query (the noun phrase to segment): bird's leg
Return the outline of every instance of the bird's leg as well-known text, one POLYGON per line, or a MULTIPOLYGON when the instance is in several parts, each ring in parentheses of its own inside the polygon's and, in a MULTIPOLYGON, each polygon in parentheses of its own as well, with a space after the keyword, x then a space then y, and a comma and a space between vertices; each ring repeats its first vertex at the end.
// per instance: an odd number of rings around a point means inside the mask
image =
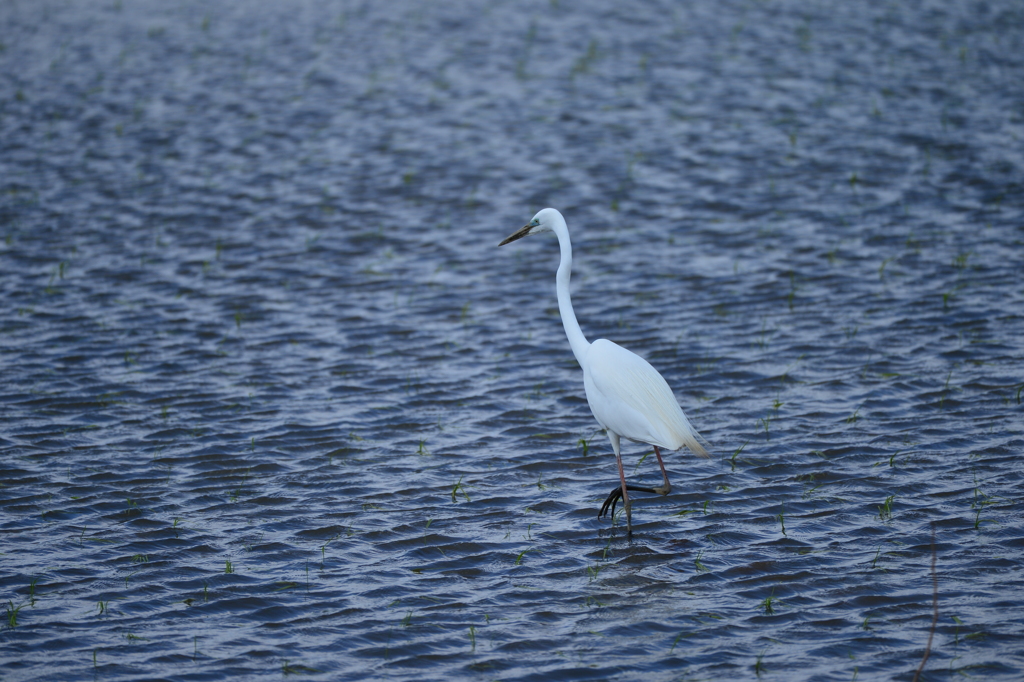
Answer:
MULTIPOLYGON (((622 498, 622 493, 624 486, 621 487, 617 486, 611 492, 604 502, 598 514, 598 519, 602 518, 610 511, 613 519, 618 500, 622 498)), ((613 450, 616 454, 617 460, 621 463, 619 459, 619 439, 617 435, 609 431, 609 438, 613 446, 613 450)))
POLYGON ((671 485, 668 478, 658 446, 653 446, 657 458, 663 475, 663 485, 658 487, 645 487, 633 485, 627 485, 613 489, 603 504, 598 516, 601 519, 609 510, 613 516, 619 499, 623 498, 622 489, 662 495, 668 495, 671 491, 671 485))
POLYGON ((628 495, 625 491, 638 488, 626 484, 624 470, 621 460, 620 449, 620 440, 618 435, 608 430, 609 438, 612 444, 616 457, 620 476, 621 486, 613 489, 599 511, 598 518, 602 518, 610 509, 613 518, 614 518, 615 508, 619 499, 623 499, 624 505, 627 515, 627 529, 631 536, 631 506, 629 500, 628 495))
POLYGON ((651 491, 664 496, 671 492, 671 487, 663 461, 658 446, 653 446, 657 458, 663 475, 663 485, 660 487, 652 488, 651 491))
MULTIPOLYGON (((621 483, 620 491, 627 519, 627 537, 631 537, 632 532, 631 527, 631 504, 627 492, 628 488, 626 481, 619 448, 615 447, 615 451, 621 483)), ((618 436, 615 440, 615 445, 618 446, 618 436)), ((612 515, 614 519, 614 509, 612 515)))

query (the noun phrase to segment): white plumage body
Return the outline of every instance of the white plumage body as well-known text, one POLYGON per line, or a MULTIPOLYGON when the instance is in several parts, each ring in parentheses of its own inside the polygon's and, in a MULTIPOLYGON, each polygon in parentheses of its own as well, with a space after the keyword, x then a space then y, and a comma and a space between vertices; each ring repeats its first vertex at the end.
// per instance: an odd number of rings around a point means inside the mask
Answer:
POLYGON ((701 444, 699 434, 693 429, 664 378, 642 357, 606 339, 599 339, 591 344, 582 363, 586 395, 593 414, 602 427, 628 440, 657 446, 674 451, 686 446, 698 456, 707 457, 707 452, 701 444))

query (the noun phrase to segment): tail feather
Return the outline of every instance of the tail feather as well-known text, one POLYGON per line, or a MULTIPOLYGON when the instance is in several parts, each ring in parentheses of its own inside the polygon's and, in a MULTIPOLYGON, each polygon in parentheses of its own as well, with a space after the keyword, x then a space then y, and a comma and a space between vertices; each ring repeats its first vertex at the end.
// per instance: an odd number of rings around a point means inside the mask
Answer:
POLYGON ((680 407, 678 415, 681 419, 683 429, 679 429, 677 432, 679 439, 692 453, 698 457, 707 459, 710 456, 705 446, 710 447, 710 443, 695 429, 694 429, 680 407))
POLYGON ((710 457, 710 455, 703 445, 711 446, 698 432, 694 431, 693 433, 695 437, 687 439, 684 444, 692 453, 698 457, 706 459, 710 457))

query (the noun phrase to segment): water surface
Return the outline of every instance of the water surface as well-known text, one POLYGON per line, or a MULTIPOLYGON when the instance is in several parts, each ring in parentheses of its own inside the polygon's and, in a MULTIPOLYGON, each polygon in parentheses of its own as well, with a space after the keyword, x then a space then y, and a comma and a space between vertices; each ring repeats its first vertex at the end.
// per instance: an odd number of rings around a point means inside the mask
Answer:
MULTIPOLYGON (((2 599, 7 605, 0 646, 3 679, 337 679, 465 680, 912 679, 932 625, 934 556, 940 613, 924 679, 1020 679, 1024 671, 1022 487, 1024 316, 1024 12, 1019 2, 837 4, 820 2, 459 2, 436 6, 410 2, 10 2, 0 7, 0 507, 2 599), (592 417, 558 315, 553 288, 558 249, 549 236, 496 245, 545 205, 563 210, 574 239, 574 305, 588 338, 609 338, 643 355, 666 376, 692 421, 711 443, 712 460, 668 454, 673 494, 635 501, 633 541, 595 513, 617 478, 609 444, 592 417)), ((630 479, 656 482, 658 468, 642 446, 626 447, 630 479)))

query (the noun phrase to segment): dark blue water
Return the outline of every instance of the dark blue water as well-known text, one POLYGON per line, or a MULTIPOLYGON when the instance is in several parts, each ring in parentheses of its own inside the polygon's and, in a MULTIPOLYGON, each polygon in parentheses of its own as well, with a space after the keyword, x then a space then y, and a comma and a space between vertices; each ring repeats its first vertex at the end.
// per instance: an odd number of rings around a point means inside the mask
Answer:
MULTIPOLYGON (((6 0, 0 7, 0 601, 0 675, 6 680, 251 679, 428 680, 912 679, 925 653, 933 616, 933 557, 939 614, 923 679, 1019 680, 1024 674, 1024 478, 1020 461, 1024 439, 1024 7, 1020 2, 527 2, 385 3, 6 0), (589 339, 609 338, 644 356, 667 377, 692 422, 711 442, 711 461, 669 452, 673 494, 635 499, 633 541, 596 511, 618 477, 610 447, 591 415, 554 303, 555 242, 549 236, 496 245, 545 205, 564 212, 575 242, 575 310, 589 339)), ((656 462, 632 443, 624 451, 632 482, 658 482, 656 462)))

